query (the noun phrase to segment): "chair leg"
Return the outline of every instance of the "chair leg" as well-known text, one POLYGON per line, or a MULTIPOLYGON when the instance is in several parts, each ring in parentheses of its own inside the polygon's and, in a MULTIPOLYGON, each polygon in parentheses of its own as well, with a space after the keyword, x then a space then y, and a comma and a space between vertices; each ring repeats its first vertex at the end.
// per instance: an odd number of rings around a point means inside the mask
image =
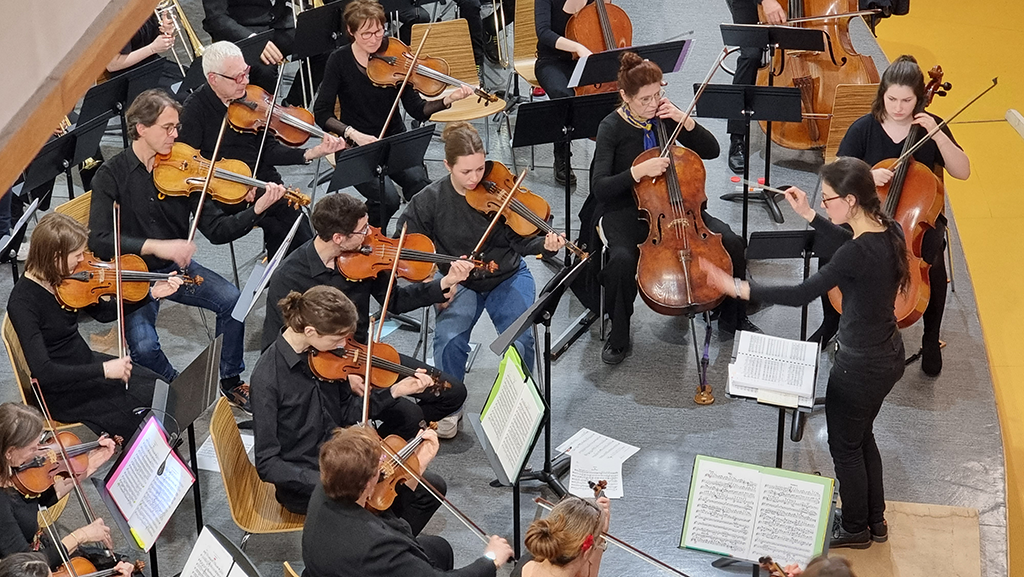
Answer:
POLYGON ((246 546, 251 534, 250 532, 245 532, 240 542, 239 547, 242 551, 245 551, 246 546))
POLYGON ((240 289, 242 288, 240 284, 237 264, 233 241, 229 242, 229 249, 231 261, 234 280, 234 284, 240 289))
POLYGON ((947 258, 947 264, 948 277, 951 291, 955 292, 954 272, 951 248, 951 237, 948 225, 945 229, 946 241, 946 248, 944 258, 947 258))
POLYGON ((475 360, 480 347, 480 343, 472 342, 469 343, 470 349, 469 355, 466 362, 465 372, 469 373, 475 360))

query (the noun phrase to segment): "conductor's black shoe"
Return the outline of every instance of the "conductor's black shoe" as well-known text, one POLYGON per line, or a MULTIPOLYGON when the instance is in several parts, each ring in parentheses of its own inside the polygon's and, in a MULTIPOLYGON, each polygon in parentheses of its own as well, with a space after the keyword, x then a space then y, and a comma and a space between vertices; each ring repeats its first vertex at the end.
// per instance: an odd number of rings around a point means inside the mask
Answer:
POLYGON ((840 524, 834 527, 830 541, 829 548, 840 548, 844 547, 858 549, 868 548, 872 542, 872 535, 870 529, 866 528, 864 530, 854 533, 847 531, 840 524))
POLYGON ((745 164, 745 160, 743 155, 744 149, 742 139, 733 139, 730 144, 728 156, 728 167, 736 174, 741 174, 744 172, 745 164))
POLYGON ((942 359, 940 343, 936 342, 923 342, 921 352, 921 369, 927 376, 936 377, 941 373, 942 367, 942 359))
POLYGON ((749 320, 749 318, 744 316, 740 321, 734 324, 726 323, 720 318, 718 322, 719 337, 724 340, 733 338, 736 331, 745 331, 749 332, 764 333, 761 329, 749 320))
POLYGON ((870 523, 869 528, 871 535, 871 540, 877 543, 883 543, 887 541, 888 537, 887 522, 884 520, 878 523, 870 523))
POLYGON ((610 365, 615 365, 619 364, 627 357, 631 355, 632 351, 631 342, 625 348, 615 348, 611 347, 610 343, 606 342, 601 355, 603 362, 610 365))

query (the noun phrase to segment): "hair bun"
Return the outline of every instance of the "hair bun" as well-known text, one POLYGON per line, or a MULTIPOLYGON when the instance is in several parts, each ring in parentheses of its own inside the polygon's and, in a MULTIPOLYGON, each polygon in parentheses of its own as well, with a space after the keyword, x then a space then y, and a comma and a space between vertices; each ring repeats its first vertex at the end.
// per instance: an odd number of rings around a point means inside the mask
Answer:
POLYGON ((451 122, 446 125, 442 132, 441 137, 442 142, 446 142, 449 141, 452 135, 463 132, 467 130, 475 130, 470 123, 463 121, 458 121, 454 122, 451 122))
POLYGON ((633 68, 643 63, 644 59, 634 52, 630 51, 625 51, 620 57, 620 74, 627 72, 633 68))

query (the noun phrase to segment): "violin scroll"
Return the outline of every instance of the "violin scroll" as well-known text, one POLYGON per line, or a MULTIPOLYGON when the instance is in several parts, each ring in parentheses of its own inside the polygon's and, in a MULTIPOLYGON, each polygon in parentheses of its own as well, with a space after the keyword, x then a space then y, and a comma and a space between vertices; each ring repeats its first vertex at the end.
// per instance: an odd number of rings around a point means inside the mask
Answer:
POLYGON ((773 560, 771 556, 763 556, 758 559, 758 563, 761 569, 768 570, 770 577, 788 577, 788 576, 784 569, 773 560))

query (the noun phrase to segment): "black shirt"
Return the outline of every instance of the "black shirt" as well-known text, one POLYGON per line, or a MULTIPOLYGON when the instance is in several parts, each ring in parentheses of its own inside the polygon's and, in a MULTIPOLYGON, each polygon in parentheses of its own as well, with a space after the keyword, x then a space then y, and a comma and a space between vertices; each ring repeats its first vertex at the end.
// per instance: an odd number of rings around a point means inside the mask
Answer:
MULTIPOLYGON (((371 296, 383 305, 390 275, 384 272, 373 278, 357 281, 347 279, 334 269, 326 267, 316 250, 314 238, 287 256, 272 276, 268 286, 267 305, 261 345, 261 350, 269 347, 284 329, 283 318, 277 303, 292 291, 304 292, 310 288, 320 285, 331 285, 343 292, 356 306, 359 316, 355 337, 359 341, 365 343, 368 331, 370 302, 371 296)), ((444 301, 446 297, 441 291, 439 279, 431 282, 395 285, 389 307, 390 312, 399 314, 444 301)))
POLYGON ((38 505, 53 506, 58 501, 53 487, 34 499, 25 497, 12 488, 0 488, 0 559, 12 554, 22 552, 38 551, 44 554, 48 564, 52 569, 61 563, 61 553, 64 549, 63 545, 54 545, 44 531, 39 537, 39 542, 35 540, 40 528, 38 524, 38 505))
MULTIPOLYGON (((332 130, 342 134, 348 126, 367 135, 378 136, 398 93, 397 87, 382 87, 374 85, 370 80, 365 69, 356 60, 350 44, 333 51, 327 62, 322 83, 318 91, 313 108, 316 123, 325 130, 332 130), (335 117, 335 105, 340 102, 340 118, 335 117), (329 119, 335 119, 334 126, 328 126, 329 119)), ((446 107, 441 100, 426 101, 414 90, 408 88, 402 92, 402 104, 410 116, 422 122, 428 121, 430 116, 446 107)), ((392 136, 406 131, 400 114, 396 113, 392 119, 385 136, 392 136)))
MULTIPOLYGON (((291 495, 308 495, 319 481, 319 446, 329 438, 334 428, 352 425, 361 419, 362 399, 351 392, 348 382, 325 382, 314 377, 308 366, 307 355, 296 353, 283 336, 279 336, 271 347, 263 353, 255 365, 250 381, 250 396, 254 426, 256 467, 261 479, 274 484, 278 491, 278 499, 285 503, 291 495)), ((371 395, 371 416, 397 403, 389 389, 375 389, 371 395)))
POLYGON ((252 34, 271 29, 288 29, 294 27, 294 17, 292 13, 290 3, 283 0, 203 0, 205 17, 202 23, 203 27, 210 35, 213 41, 227 40, 234 42, 247 38, 252 34))
MULTIPOLYGON (((121 249, 123 254, 140 254, 146 239, 188 239, 190 214, 198 207, 199 193, 187 197, 166 197, 162 200, 151 175, 130 146, 100 166, 94 178, 90 209, 90 227, 89 248, 99 258, 108 260, 114 257, 112 204, 119 201, 121 208, 121 249)), ((212 244, 224 244, 245 235, 260 218, 251 207, 231 216, 227 215, 208 197, 200 214, 199 229, 212 244)), ((166 270, 172 263, 149 254, 142 256, 150 270, 166 270)))
MULTIPOLYGON (((408 223, 408 233, 422 233, 432 240, 438 253, 456 256, 469 256, 490 224, 492 218, 475 210, 453 187, 450 176, 445 176, 422 189, 410 202, 398 220, 398 229, 408 223)), ((522 255, 555 254, 544 250, 545 237, 541 235, 528 239, 521 237, 501 220, 494 228, 484 245, 482 260, 495 262, 499 267, 492 273, 476 269, 462 286, 476 292, 488 292, 518 271, 522 255)))
MULTIPOLYGON (((271 135, 267 135, 265 142, 261 133, 240 132, 229 126, 225 128, 218 158, 236 159, 245 162, 251 170, 255 165, 260 149, 260 143, 264 142, 257 179, 269 182, 281 183, 282 179, 275 166, 306 164, 304 149, 289 147, 279 142, 271 135)), ((185 102, 180 119, 182 127, 178 135, 177 140, 199 150, 203 157, 209 159, 213 153, 227 107, 208 84, 204 84, 200 89, 190 95, 185 102)))
POLYGON ((538 58, 553 57, 568 60, 572 58, 573 54, 556 48, 555 44, 559 38, 565 36, 567 23, 573 15, 564 12, 565 0, 537 0, 534 6, 535 18, 535 26, 538 39, 537 50, 538 58))
MULTIPOLYGON (((128 55, 132 52, 148 45, 154 41, 160 34, 159 23, 154 13, 146 21, 133 36, 129 42, 119 53, 123 55, 128 55)), ((157 56, 152 55, 146 59, 147 61, 157 56)))
MULTIPOLYGON (((850 127, 841 142, 836 156, 848 156, 858 158, 873 166, 884 159, 897 159, 902 153, 905 139, 894 143, 882 126, 870 113, 855 121, 850 127)), ((930 140, 914 153, 914 159, 930 169, 945 165, 942 156, 934 140, 930 140)), ((941 130, 956 144, 947 125, 941 130)), ((919 138, 925 134, 924 129, 915 125, 919 138)), ((932 115, 936 122, 943 122, 939 117, 932 115)))
POLYGON ((759 302, 798 306, 808 303, 837 285, 843 293, 843 313, 840 318, 838 338, 842 346, 858 349, 864 349, 885 345, 897 331, 894 305, 899 283, 896 267, 897 256, 891 236, 897 236, 900 243, 904 242, 898 225, 884 232, 862 234, 855 239, 847 229, 833 224, 818 214, 811 223, 817 235, 824 236, 829 244, 841 245, 830 261, 815 274, 797 286, 766 286, 750 282, 750 300, 759 302))

